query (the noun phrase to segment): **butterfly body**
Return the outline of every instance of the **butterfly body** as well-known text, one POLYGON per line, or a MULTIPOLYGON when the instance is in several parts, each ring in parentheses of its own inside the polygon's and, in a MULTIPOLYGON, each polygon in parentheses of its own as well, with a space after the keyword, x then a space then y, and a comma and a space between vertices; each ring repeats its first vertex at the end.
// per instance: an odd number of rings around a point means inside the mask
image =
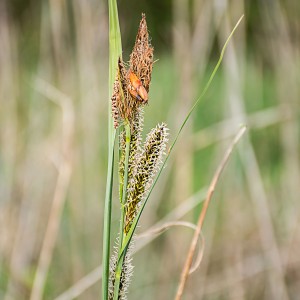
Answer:
POLYGON ((142 102, 147 102, 148 100, 148 94, 145 88, 142 84, 141 80, 137 77, 135 73, 130 70, 129 73, 129 79, 130 83, 128 87, 130 93, 133 97, 142 102))

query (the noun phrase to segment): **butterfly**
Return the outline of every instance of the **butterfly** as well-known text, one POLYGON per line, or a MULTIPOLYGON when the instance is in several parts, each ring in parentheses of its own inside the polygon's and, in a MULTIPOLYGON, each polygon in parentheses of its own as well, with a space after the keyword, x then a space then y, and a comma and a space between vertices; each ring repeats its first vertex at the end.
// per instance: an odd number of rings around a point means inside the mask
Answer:
POLYGON ((130 85, 129 83, 128 89, 131 95, 136 99, 142 102, 147 102, 148 100, 148 94, 145 88, 142 84, 141 80, 139 79, 135 73, 130 70, 129 71, 129 77, 130 85))

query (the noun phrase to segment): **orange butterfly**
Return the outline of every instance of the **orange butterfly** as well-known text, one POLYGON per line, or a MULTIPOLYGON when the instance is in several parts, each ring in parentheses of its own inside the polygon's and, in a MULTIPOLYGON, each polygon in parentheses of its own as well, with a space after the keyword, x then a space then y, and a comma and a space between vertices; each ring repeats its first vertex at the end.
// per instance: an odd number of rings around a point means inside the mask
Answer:
POLYGON ((147 102, 148 100, 148 94, 142 83, 138 77, 130 70, 129 73, 129 77, 130 83, 128 88, 131 95, 138 100, 142 102, 147 102))

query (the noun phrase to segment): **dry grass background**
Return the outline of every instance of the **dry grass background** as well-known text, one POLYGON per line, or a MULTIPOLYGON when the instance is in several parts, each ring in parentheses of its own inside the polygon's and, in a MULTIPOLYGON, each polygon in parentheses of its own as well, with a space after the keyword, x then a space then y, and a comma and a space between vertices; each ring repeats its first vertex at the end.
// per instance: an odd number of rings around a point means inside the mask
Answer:
MULTIPOLYGON (((141 224, 140 233, 158 222, 180 220, 196 221, 199 210, 199 202, 228 143, 228 138, 234 135, 241 122, 249 125, 249 132, 234 155, 222 178, 204 225, 205 251, 200 269, 189 278, 184 299, 299 299, 300 289, 300 218, 299 84, 300 8, 297 1, 190 1, 175 0, 167 4, 172 19, 168 24, 168 45, 155 45, 164 39, 164 32, 153 37, 153 46, 159 50, 156 55, 159 60, 154 66, 150 96, 150 104, 145 113, 145 126, 147 130, 159 121, 166 120, 171 128, 171 135, 179 125, 204 84, 222 44, 240 15, 245 12, 245 20, 227 50, 222 69, 218 74, 206 101, 202 103, 180 139, 176 150, 150 200, 141 224)), ((101 260, 102 219, 105 184, 107 132, 108 24, 106 3, 102 1, 32 1, 21 21, 14 19, 7 2, 0 2, 0 299, 29 299, 36 269, 45 236, 49 234, 53 242, 44 246, 48 250, 45 259, 50 265, 43 299, 73 299, 70 292, 62 294, 74 285, 79 299, 98 299, 100 294, 99 267, 101 260), (45 233, 49 218, 52 225, 50 232, 45 233)), ((174 228, 158 237, 149 237, 139 240, 137 250, 147 242, 151 242, 134 256, 135 272, 129 299, 172 299, 192 234, 188 228, 174 228)), ((150 30, 155 33, 161 24, 151 24, 155 10, 137 3, 131 11, 120 2, 120 16, 126 55, 131 49, 131 28, 136 29, 141 11, 146 12, 150 30)), ((118 226, 118 202, 116 197, 113 224, 116 231, 118 226)))

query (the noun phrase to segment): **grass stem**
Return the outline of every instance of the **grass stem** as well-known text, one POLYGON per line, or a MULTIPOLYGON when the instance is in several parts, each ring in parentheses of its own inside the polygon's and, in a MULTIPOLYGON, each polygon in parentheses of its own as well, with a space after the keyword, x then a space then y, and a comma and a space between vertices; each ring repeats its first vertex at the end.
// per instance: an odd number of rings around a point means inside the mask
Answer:
MULTIPOLYGON (((128 178, 129 159, 131 138, 130 125, 128 121, 125 125, 125 132, 126 136, 125 139, 126 143, 125 150, 125 160, 124 175, 124 179, 122 184, 123 188, 122 192, 121 215, 120 223, 119 236, 119 242, 118 257, 121 252, 124 240, 124 228, 125 210, 125 206, 127 194, 128 178)), ((125 255, 125 252, 122 258, 118 262, 116 269, 114 288, 114 299, 118 300, 120 282, 122 270, 123 263, 125 255)))
MULTIPOLYGON (((102 275, 103 275, 102 288, 102 300, 108 300, 109 266, 110 253, 111 217, 112 195, 113 179, 114 151, 114 145, 116 134, 113 124, 113 119, 111 115, 111 105, 109 101, 108 110, 108 159, 107 174, 106 191, 104 209, 103 242, 102 262, 103 266, 102 275)), ((118 58, 122 55, 121 38, 116 0, 108 0, 109 18, 109 100, 110 98, 112 94, 112 89, 116 74, 117 64, 118 58)))
POLYGON ((200 214, 198 220, 197 224, 197 228, 195 231, 185 263, 182 273, 175 300, 181 300, 186 282, 190 271, 193 259, 197 244, 202 228, 208 207, 214 193, 216 186, 225 167, 235 146, 244 134, 246 130, 246 126, 243 126, 238 132, 234 139, 225 153, 222 160, 219 165, 214 175, 208 190, 206 199, 204 203, 200 214))

